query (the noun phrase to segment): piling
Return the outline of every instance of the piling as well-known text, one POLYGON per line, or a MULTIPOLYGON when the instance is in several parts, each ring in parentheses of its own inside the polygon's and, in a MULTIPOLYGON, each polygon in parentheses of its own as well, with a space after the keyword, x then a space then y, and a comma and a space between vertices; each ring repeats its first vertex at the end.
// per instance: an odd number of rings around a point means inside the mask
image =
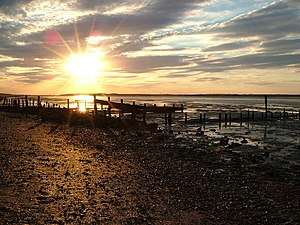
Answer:
POLYGON ((187 123, 187 119, 188 119, 187 113, 185 113, 185 123, 187 123))
MULTIPOLYGON (((93 95, 94 107, 94 114, 97 114, 98 113, 97 106, 96 98, 96 94, 93 95)), ((69 99, 68 101, 68 109, 69 107, 69 99)))
POLYGON ((25 106, 27 109, 28 105, 28 96, 26 94, 25 99, 25 106))
POLYGON ((265 96, 265 120, 267 120, 268 106, 268 98, 266 94, 265 96))
POLYGON ((108 116, 111 117, 111 100, 109 96, 108 99, 108 116))
POLYGON ((143 122, 146 123, 146 103, 144 103, 143 114, 143 122))

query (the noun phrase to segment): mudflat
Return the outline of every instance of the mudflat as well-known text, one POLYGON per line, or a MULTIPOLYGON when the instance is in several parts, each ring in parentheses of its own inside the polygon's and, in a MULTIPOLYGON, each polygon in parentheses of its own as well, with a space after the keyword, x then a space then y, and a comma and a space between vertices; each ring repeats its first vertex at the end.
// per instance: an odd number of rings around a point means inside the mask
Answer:
POLYGON ((18 114, 0 113, 0 224, 300 224, 300 187, 299 166, 295 165, 286 169, 278 169, 268 162, 269 155, 249 146, 239 146, 232 148, 224 148, 220 145, 208 146, 204 143, 194 142, 182 145, 182 140, 176 138, 168 132, 152 132, 139 130, 101 129, 89 129, 82 127, 70 127, 66 125, 51 123, 42 123, 38 118, 32 117, 28 118, 18 114))

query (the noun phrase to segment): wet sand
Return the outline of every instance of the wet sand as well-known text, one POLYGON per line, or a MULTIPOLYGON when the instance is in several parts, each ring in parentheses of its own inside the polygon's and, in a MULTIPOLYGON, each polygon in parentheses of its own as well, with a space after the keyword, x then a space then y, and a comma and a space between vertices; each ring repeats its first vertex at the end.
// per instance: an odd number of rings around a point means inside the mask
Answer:
POLYGON ((41 123, 37 118, 28 118, 15 114, 0 113, 0 224, 300 224, 300 188, 299 165, 278 170, 267 160, 270 156, 267 152, 263 152, 252 146, 239 146, 232 148, 226 148, 217 145, 211 146, 201 142, 185 143, 172 134, 161 132, 154 133, 142 131, 87 129, 80 127, 71 127, 49 123, 41 123))

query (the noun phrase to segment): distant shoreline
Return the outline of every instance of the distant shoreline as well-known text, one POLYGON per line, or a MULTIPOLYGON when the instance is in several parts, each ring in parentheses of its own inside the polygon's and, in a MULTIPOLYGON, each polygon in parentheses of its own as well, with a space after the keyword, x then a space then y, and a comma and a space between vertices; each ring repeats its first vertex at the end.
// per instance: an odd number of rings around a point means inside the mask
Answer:
MULTIPOLYGON (((88 95, 93 95, 93 94, 105 96, 157 96, 186 97, 263 97, 267 95, 267 96, 272 97, 300 97, 300 94, 132 94, 112 93, 90 93, 92 94, 86 93, 76 93, 74 94, 68 94, 48 95, 39 95, 41 96, 67 96, 88 95)), ((15 94, 0 93, 0 97, 13 97, 26 95, 27 94, 15 94)), ((32 96, 39 96, 37 95, 32 95, 28 94, 27 95, 32 96)))

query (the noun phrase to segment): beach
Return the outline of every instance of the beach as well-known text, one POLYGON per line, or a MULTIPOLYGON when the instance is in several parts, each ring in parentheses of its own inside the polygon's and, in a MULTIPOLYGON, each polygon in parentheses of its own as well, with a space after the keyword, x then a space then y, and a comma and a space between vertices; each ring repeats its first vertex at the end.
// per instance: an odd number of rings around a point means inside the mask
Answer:
MULTIPOLYGON (((273 151, 267 148, 262 149, 258 146, 244 145, 224 145, 220 141, 208 142, 200 138, 191 140, 180 134, 169 130, 146 131, 138 130, 89 128, 44 122, 35 117, 0 112, 0 221, 4 224, 300 224, 300 183, 299 164, 286 161, 279 166, 273 151)), ((295 144, 294 148, 299 150, 299 146, 295 144)), ((294 123, 296 128, 300 123, 294 123)))

